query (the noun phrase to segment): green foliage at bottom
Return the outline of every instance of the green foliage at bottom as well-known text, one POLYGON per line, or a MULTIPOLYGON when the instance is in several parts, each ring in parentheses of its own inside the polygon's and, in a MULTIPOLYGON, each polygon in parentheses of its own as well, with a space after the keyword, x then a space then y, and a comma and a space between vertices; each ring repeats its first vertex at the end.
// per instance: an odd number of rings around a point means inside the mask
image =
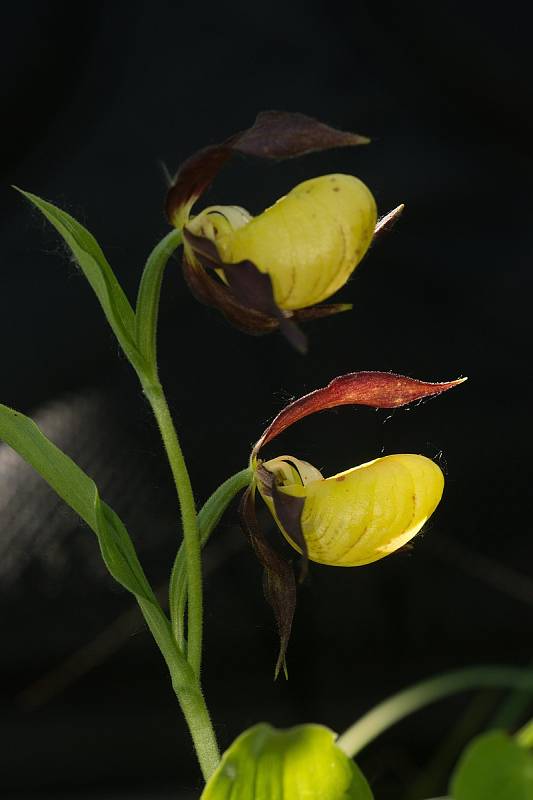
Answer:
POLYGON ((450 794, 453 800, 533 800, 533 754, 521 746, 503 731, 492 731, 473 740, 461 757, 451 782, 450 794))
POLYGON ((373 796, 366 780, 359 769, 335 744, 335 734, 327 728, 312 724, 302 725, 286 730, 278 730, 262 722, 240 735, 222 757, 221 764, 204 789, 200 800, 282 800, 373 800, 373 796))

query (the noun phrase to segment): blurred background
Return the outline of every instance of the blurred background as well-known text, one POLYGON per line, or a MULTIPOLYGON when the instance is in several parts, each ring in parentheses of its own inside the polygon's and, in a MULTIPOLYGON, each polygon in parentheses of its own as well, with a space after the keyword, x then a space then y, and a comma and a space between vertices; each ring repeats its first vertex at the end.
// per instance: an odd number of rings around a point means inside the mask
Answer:
MULTIPOLYGON (((229 510, 206 552, 206 644, 204 685, 222 747, 257 720, 284 726, 316 720, 340 732, 380 698, 438 671, 481 663, 527 664, 532 659, 533 577, 529 490, 532 160, 531 52, 528 29, 516 16, 455 2, 378 5, 355 0, 345 8, 316 0, 251 3, 94 2, 90 4, 20 0, 5 12, 1 61, 3 111, 0 197, 1 401, 27 413, 96 480, 102 495, 125 521, 155 586, 164 587, 180 534, 172 483, 149 410, 90 289, 51 227, 9 186, 16 184, 64 207, 94 232, 132 300, 145 257, 168 229, 162 210, 165 191, 164 166, 173 171, 194 150, 248 126, 261 109, 297 110, 373 138, 370 145, 272 165, 238 158, 223 170, 205 201, 243 205, 256 214, 303 179, 334 171, 356 174, 372 188, 381 214, 404 201, 404 218, 371 251, 337 298, 355 304, 352 313, 309 325, 310 354, 300 358, 279 335, 252 339, 231 328, 217 312, 199 305, 185 288, 177 257, 169 266, 164 283, 160 335, 161 372, 182 438, 198 503, 202 503, 223 479, 245 466, 251 444, 287 400, 357 369, 391 370, 431 381, 469 375, 468 383, 445 396, 395 413, 348 408, 303 420, 268 450, 304 457, 328 474, 390 452, 417 452, 436 459, 448 476, 444 501, 413 549, 359 570, 314 567, 301 590, 289 655, 290 681, 271 681, 277 646, 271 615, 262 597, 260 568, 236 525, 235 507, 229 510)), ((126 593, 106 575, 93 536, 16 455, 0 444, 0 696, 0 788, 5 798, 194 798, 200 794, 201 778, 161 659, 126 593)), ((396 727, 365 750, 359 760, 378 797, 416 800, 441 793, 458 745, 496 714, 503 697, 492 694, 474 705, 464 697, 433 707, 396 727)))

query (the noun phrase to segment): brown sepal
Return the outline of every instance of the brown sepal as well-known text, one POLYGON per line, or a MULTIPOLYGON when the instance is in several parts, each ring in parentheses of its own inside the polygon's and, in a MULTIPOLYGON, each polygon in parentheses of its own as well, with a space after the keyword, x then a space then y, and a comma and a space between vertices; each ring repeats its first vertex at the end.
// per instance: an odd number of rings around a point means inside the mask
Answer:
POLYGON ((338 147, 360 145, 370 141, 365 137, 335 129, 303 114, 279 111, 268 111, 259 113, 252 127, 234 135, 220 144, 209 146, 198 151, 183 163, 166 198, 166 211, 169 221, 173 224, 179 220, 182 209, 189 204, 195 202, 208 187, 226 162, 235 152, 267 159, 280 159, 296 157, 312 152, 338 147))
POLYGON ((184 271, 187 282, 197 297, 203 302, 219 308, 229 320, 242 330, 254 333, 263 333, 268 332, 279 326, 281 331, 298 352, 305 353, 307 349, 307 339, 291 317, 287 316, 276 304, 271 280, 269 275, 260 271, 252 262, 248 260, 233 264, 227 264, 221 260, 215 243, 205 237, 197 236, 184 229, 184 237, 188 244, 192 248, 199 263, 206 270, 223 270, 229 285, 224 286, 206 273, 202 276, 199 269, 185 263, 184 271))
POLYGON ((275 670, 276 679, 282 666, 286 675, 286 653, 290 637, 296 602, 296 583, 292 565, 275 550, 261 530, 258 525, 255 512, 254 490, 248 486, 242 497, 239 508, 239 514, 242 528, 248 537, 256 555, 263 567, 263 586, 265 597, 273 611, 278 631, 280 642, 280 648, 275 670))
POLYGON ((404 211, 405 204, 401 204, 379 219, 374 230, 374 234, 373 241, 382 234, 392 229, 404 211))
POLYGON ((370 406, 376 408, 392 408, 399 407, 424 398, 440 394, 464 382, 465 378, 441 383, 426 382, 393 373, 361 371, 347 374, 336 378, 325 387, 314 391, 292 402, 282 410, 264 432, 254 447, 252 456, 256 456, 261 447, 281 433, 285 429, 299 420, 313 413, 341 405, 354 404, 370 406))
POLYGON ((289 342, 299 353, 303 354, 307 353, 307 338, 291 317, 287 316, 277 305, 275 301, 271 279, 269 275, 260 271, 251 261, 247 260, 234 264, 224 264, 223 267, 226 277, 236 299, 245 306, 275 318, 282 333, 289 342))
POLYGON ((244 306, 238 302, 229 288, 215 277, 211 277, 202 266, 196 267, 190 264, 184 256, 182 267, 185 279, 193 295, 202 303, 220 310, 232 325, 248 334, 255 335, 265 334, 276 330, 279 326, 278 320, 244 306))
POLYGON ((231 145, 233 150, 244 154, 267 159, 281 159, 297 157, 313 152, 340 147, 360 145, 370 143, 368 137, 336 129, 302 113, 271 110, 259 113, 252 127, 241 133, 231 145))
POLYGON ((261 484, 262 492, 267 496, 272 498, 276 514, 282 526, 301 551, 303 557, 300 570, 299 581, 301 584, 308 573, 308 549, 301 525, 301 519, 305 498, 288 495, 280 491, 276 483, 275 475, 262 464, 256 470, 257 476, 261 484))
POLYGON ((307 308, 296 310, 294 311, 293 316, 294 320, 298 322, 308 322, 334 315, 340 313, 352 310, 354 305, 350 303, 337 303, 335 304, 328 304, 311 306, 307 308))
POLYGON ((274 481, 272 489, 272 497, 276 514, 282 526, 289 536, 298 546, 302 553, 302 559, 300 567, 299 582, 302 583, 306 578, 308 571, 309 560, 307 543, 303 534, 301 524, 301 520, 305 499, 304 497, 295 497, 280 491, 274 481))

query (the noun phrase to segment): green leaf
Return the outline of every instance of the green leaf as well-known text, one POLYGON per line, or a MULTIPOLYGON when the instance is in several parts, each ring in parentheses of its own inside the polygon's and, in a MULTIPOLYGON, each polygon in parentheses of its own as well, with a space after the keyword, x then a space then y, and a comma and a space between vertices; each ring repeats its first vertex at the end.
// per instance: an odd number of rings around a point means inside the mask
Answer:
POLYGON ((85 521, 98 537, 101 551, 108 570, 115 579, 136 596, 152 603, 155 599, 125 527, 113 510, 101 500, 94 481, 46 437, 30 418, 5 406, 0 403, 0 438, 11 447, 42 476, 62 499, 85 521))
POLYGON ((136 340, 138 348, 148 364, 156 365, 156 347, 157 325, 161 286, 165 268, 170 257, 182 241, 181 231, 173 230, 157 244, 147 260, 143 273, 138 294, 135 317, 136 327, 136 340))
POLYGON ((14 187, 35 205, 56 229, 65 241, 94 291, 115 334, 128 359, 135 365, 142 365, 135 339, 135 314, 113 271, 96 240, 89 231, 66 212, 33 194, 14 187))
POLYGON ((454 800, 533 800, 533 755, 518 744, 503 731, 492 731, 478 737, 472 741, 463 754, 452 778, 450 793, 454 800))
MULTIPOLYGON (((252 479, 252 472, 249 467, 233 475, 220 485, 205 503, 198 514, 198 524, 201 546, 204 547, 227 507, 237 493, 248 486, 252 479)), ((181 651, 185 650, 186 646, 185 637, 185 615, 188 583, 187 578, 187 564, 184 543, 182 542, 177 553, 171 574, 169 589, 169 607, 174 637, 181 651)))
POLYGON ((312 724, 302 725, 286 730, 278 730, 263 722, 251 728, 238 737, 223 756, 220 765, 206 786, 200 800, 372 800, 373 796, 366 780, 358 768, 335 744, 335 734, 325 727, 312 724))

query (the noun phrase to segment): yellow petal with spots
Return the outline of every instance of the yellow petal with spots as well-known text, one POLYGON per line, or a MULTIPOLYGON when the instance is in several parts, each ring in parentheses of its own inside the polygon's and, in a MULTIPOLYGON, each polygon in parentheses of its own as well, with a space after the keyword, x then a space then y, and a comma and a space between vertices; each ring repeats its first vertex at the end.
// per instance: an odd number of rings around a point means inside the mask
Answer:
MULTIPOLYGON (((400 454, 383 457, 325 479, 313 481, 304 486, 300 483, 278 487, 280 491, 290 495, 305 498, 301 519, 301 528, 307 544, 309 558, 315 562, 335 566, 356 566, 374 562, 399 549, 414 537, 434 511, 442 497, 444 480, 441 470, 434 462, 421 455, 400 454)), ((280 528, 291 545, 299 549, 286 531, 280 528)))
POLYGON ((303 182, 261 214, 236 230, 221 232, 216 241, 222 261, 229 263, 251 260, 259 270, 271 276, 276 304, 286 310, 300 309, 320 302, 330 296, 343 286, 367 250, 372 239, 377 218, 376 204, 370 191, 362 181, 351 175, 331 174, 303 182))

